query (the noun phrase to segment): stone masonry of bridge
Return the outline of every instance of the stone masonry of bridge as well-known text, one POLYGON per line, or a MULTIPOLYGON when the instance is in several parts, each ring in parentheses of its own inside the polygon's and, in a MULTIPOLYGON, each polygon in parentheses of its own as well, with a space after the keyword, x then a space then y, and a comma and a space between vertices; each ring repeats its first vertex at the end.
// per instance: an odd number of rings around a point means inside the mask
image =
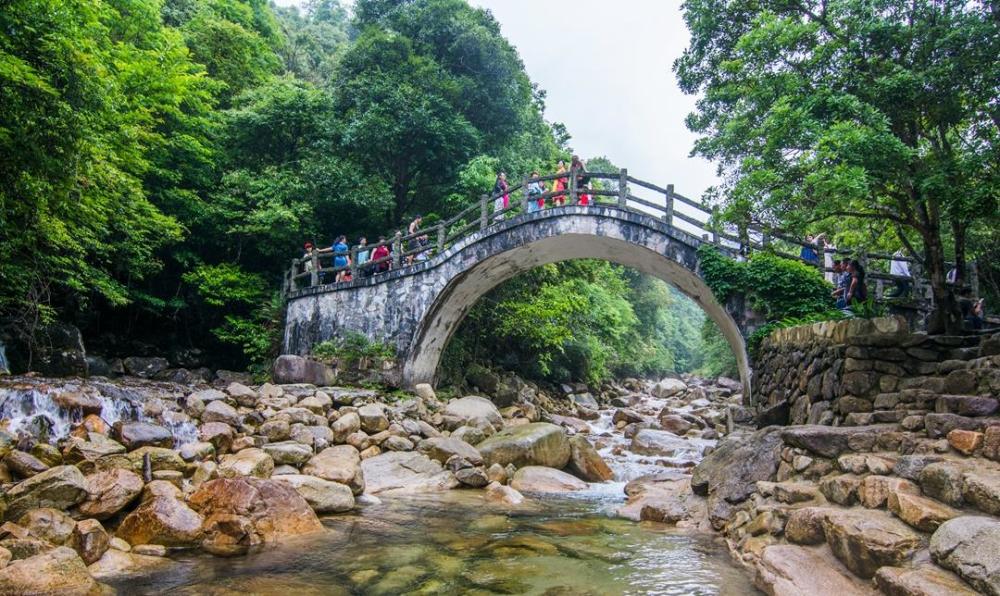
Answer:
POLYGON ((292 292, 288 299, 283 353, 307 355, 314 344, 355 331, 374 341, 387 342, 397 349, 401 383, 408 387, 423 382, 433 383, 440 355, 461 321, 478 299, 496 286, 518 274, 541 265, 577 258, 597 258, 628 266, 672 284, 697 303, 718 326, 736 354, 745 391, 749 396, 749 369, 743 337, 752 318, 738 297, 721 306, 698 274, 697 248, 703 241, 655 217, 637 211, 601 206, 567 206, 513 216, 466 236, 425 262, 344 284, 308 287, 292 292))

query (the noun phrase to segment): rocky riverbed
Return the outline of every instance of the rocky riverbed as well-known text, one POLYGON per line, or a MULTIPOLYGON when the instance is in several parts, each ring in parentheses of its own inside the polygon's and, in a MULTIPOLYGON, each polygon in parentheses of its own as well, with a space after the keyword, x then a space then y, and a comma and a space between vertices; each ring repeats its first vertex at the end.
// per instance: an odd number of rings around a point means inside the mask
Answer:
MULTIPOLYGON (((594 560, 613 566, 633 559, 617 541, 622 534, 639 544, 671 543, 677 557, 709 563, 672 571, 677 591, 715 594, 748 584, 716 555, 725 548, 701 534, 660 533, 670 526, 707 531, 706 501, 690 492, 691 469, 735 420, 744 416, 738 382, 667 379, 654 383, 632 380, 594 390, 574 385, 553 393, 510 379, 487 398, 471 395, 440 399, 428 385, 408 394, 345 387, 228 383, 196 387, 138 379, 76 381, 23 377, 6 379, 0 387, 0 481, 4 495, 0 531, 0 593, 91 593, 103 586, 136 587, 134 577, 150 577, 147 587, 154 592, 173 584, 177 567, 213 569, 215 557, 251 557, 256 561, 278 561, 306 545, 333 553, 353 546, 335 538, 347 522, 371 540, 378 523, 407 516, 406 504, 433 497, 420 515, 429 519, 428 506, 469 524, 484 523, 481 539, 459 571, 449 576, 425 573, 435 556, 455 556, 444 550, 424 556, 412 566, 423 569, 395 592, 374 588, 386 571, 369 565, 348 581, 360 593, 445 593, 456 588, 493 590, 470 569, 493 557, 527 569, 517 584, 533 594, 560 587, 544 586, 560 559, 595 548, 594 560), (572 531, 537 532, 534 526, 565 517, 585 520, 572 531), (655 530, 622 530, 639 519, 654 523, 655 530), (545 562, 523 566, 528 550, 545 562), (354 581, 371 573, 376 573, 367 587, 354 581), (520 536, 505 546, 500 536, 520 536), (602 526, 609 516, 623 520, 602 526)), ((642 578, 671 571, 636 568, 620 586, 639 586, 642 578)), ((432 526, 419 522, 398 525, 412 529, 402 543, 425 535, 432 526)), ((286 577, 292 587, 309 583, 309 577, 286 577)))

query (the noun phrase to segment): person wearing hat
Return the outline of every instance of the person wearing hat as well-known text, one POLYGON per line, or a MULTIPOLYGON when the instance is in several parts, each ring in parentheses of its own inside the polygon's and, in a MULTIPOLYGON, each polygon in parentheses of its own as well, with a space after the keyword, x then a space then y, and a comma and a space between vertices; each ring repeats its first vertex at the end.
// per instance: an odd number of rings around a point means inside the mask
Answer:
POLYGON ((306 241, 304 245, 304 254, 302 258, 304 262, 304 272, 312 272, 314 269, 314 264, 312 258, 314 254, 314 245, 310 242, 306 241))

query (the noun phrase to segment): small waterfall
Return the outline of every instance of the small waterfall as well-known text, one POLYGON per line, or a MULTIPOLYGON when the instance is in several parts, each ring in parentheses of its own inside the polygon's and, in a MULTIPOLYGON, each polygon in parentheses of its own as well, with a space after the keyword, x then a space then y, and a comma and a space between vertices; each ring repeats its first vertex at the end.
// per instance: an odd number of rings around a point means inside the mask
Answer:
POLYGON ((5 351, 6 347, 2 341, 0 341, 0 376, 6 375, 10 375, 9 363, 5 351))
MULTIPOLYGON (((30 386, 19 385, 14 387, 0 387, 0 429, 15 435, 27 434, 40 441, 54 443, 68 436, 74 426, 82 421, 83 414, 80 408, 65 408, 57 403, 55 396, 62 391, 80 389, 75 387, 54 388, 46 385, 30 386)), ((147 422, 163 426, 173 433, 176 447, 198 440, 197 428, 186 415, 166 410, 158 419, 144 414, 142 403, 145 399, 141 392, 128 388, 101 384, 98 392, 91 391, 86 394, 97 398, 101 405, 100 417, 111 426, 120 421, 127 422, 147 422)))

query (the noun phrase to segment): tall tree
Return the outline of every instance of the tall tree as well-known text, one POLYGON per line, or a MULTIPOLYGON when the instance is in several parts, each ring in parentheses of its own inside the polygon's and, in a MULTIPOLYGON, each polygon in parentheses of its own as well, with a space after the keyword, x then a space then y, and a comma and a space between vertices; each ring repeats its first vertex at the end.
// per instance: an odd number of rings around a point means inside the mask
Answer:
POLYGON ((690 46, 674 66, 684 91, 703 94, 688 121, 689 128, 702 134, 693 151, 719 163, 725 182, 713 192, 724 202, 729 220, 802 230, 836 220, 873 221, 896 234, 928 271, 938 308, 932 330, 955 329, 961 324, 954 298, 946 283, 948 237, 960 272, 964 263, 966 230, 978 220, 997 217, 1000 192, 1000 103, 1000 7, 995 2, 952 0, 686 0, 683 11, 692 36, 690 46))

